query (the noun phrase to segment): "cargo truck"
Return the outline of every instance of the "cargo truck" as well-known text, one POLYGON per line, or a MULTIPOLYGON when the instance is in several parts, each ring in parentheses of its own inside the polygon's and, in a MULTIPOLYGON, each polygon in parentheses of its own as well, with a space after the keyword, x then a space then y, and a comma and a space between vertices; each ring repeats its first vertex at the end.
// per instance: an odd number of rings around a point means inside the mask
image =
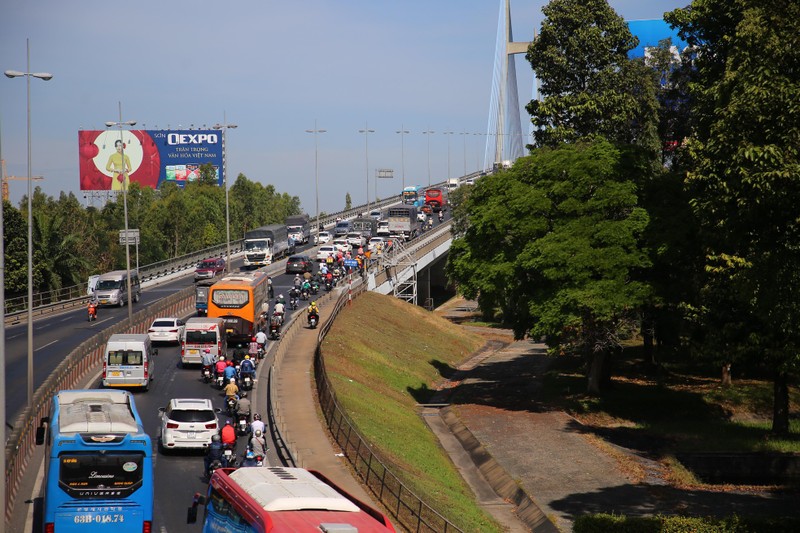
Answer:
POLYGON ((420 222, 417 215, 418 211, 417 207, 412 205, 406 205, 402 206, 392 207, 388 210, 389 233, 393 234, 400 234, 404 235, 406 241, 413 239, 418 235, 420 228, 420 222))
POLYGON ((245 250, 244 267, 253 269, 269 265, 276 260, 288 253, 288 235, 286 226, 282 224, 273 224, 268 226, 264 226, 245 233, 244 242, 245 250))
POLYGON ((288 237, 294 240, 295 244, 306 244, 309 242, 311 234, 311 229, 308 215, 293 215, 286 218, 286 228, 288 233, 288 237))
POLYGON ((378 221, 371 217, 357 217, 351 221, 352 225, 352 231, 361 233, 365 238, 367 242, 377 235, 377 227, 378 221))

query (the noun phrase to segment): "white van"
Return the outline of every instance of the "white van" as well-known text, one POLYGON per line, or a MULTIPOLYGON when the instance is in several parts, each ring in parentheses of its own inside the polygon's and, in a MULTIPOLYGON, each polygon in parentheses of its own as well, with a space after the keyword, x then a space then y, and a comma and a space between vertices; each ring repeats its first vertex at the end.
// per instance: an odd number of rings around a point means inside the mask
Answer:
POLYGON ((140 387, 148 391, 150 382, 153 378, 154 366, 154 357, 159 352, 152 348, 151 340, 147 334, 112 334, 107 342, 104 357, 102 377, 102 386, 107 387, 140 387))
POLYGON ((130 275, 132 298, 127 293, 127 270, 118 270, 103 274, 97 280, 94 292, 95 298, 100 305, 117 305, 121 307, 130 301, 138 302, 141 296, 141 287, 137 270, 131 270, 130 275))
POLYGON ((224 320, 220 318, 192 317, 187 319, 181 341, 181 348, 180 355, 182 365, 193 364, 202 364, 202 356, 205 349, 209 349, 211 354, 216 358, 226 354, 227 344, 224 326, 224 320))

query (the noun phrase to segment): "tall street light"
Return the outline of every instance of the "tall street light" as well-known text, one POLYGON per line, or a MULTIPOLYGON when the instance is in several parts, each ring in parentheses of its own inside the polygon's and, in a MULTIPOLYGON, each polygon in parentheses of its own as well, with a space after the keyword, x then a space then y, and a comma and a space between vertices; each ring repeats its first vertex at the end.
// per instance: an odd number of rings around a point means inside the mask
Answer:
POLYGON ((463 176, 467 176, 466 163, 466 140, 469 133, 467 133, 465 129, 464 131, 459 134, 462 135, 463 143, 463 157, 464 169, 463 176))
POLYGON ((447 136, 447 169, 447 174, 448 182, 451 177, 450 166, 450 136, 454 134, 454 132, 452 131, 446 131, 442 133, 447 136))
POLYGON ((230 249, 230 228, 229 205, 228 179, 227 164, 227 146, 226 133, 228 129, 234 129, 238 127, 236 124, 231 124, 227 123, 225 111, 223 114, 223 124, 218 123, 211 127, 214 129, 222 129, 223 133, 223 169, 225 193, 226 225, 226 273, 230 273, 231 256, 230 249))
POLYGON ((317 214, 316 233, 317 237, 315 243, 319 244, 320 218, 319 200, 318 179, 318 134, 324 133, 328 130, 317 128, 317 122, 315 118, 314 129, 306 130, 305 131, 314 135, 315 153, 315 182, 316 204, 316 216, 317 214))
POLYGON ((129 184, 129 173, 131 170, 129 161, 125 157, 125 146, 123 138, 123 126, 134 126, 137 121, 122 121, 122 114, 121 101, 118 102, 119 116, 119 121, 109 121, 105 123, 107 127, 118 127, 120 136, 119 140, 121 144, 121 162, 119 170, 122 176, 122 184, 124 211, 125 244, 126 258, 126 284, 127 294, 128 322, 129 329, 133 327, 132 314, 132 301, 133 295, 131 289, 129 237, 128 211, 127 204, 127 191, 129 184))
POLYGON ((366 172, 367 195, 366 199, 367 207, 367 211, 369 211, 370 204, 369 189, 369 174, 368 151, 368 135, 375 132, 375 130, 369 129, 367 124, 365 121, 365 128, 358 131, 365 135, 365 150, 366 172))
POLYGON ((401 138, 401 165, 402 171, 401 169, 402 177, 402 191, 405 187, 405 183, 404 162, 404 135, 410 133, 409 131, 404 129, 403 125, 401 123, 401 129, 396 131, 396 133, 400 134, 401 138))
POLYGON ((26 39, 27 62, 25 72, 10 70, 4 71, 7 77, 12 78, 25 76, 27 85, 27 176, 28 192, 27 196, 28 208, 28 237, 27 280, 28 284, 27 343, 28 358, 27 365, 27 396, 28 406, 32 406, 33 388, 33 317, 32 313, 33 299, 33 280, 32 269, 33 253, 32 230, 32 179, 31 170, 32 166, 31 135, 30 77, 34 77, 46 81, 52 79, 53 75, 49 73, 31 73, 30 68, 30 52, 29 39, 26 39))
POLYGON ((430 135, 436 132, 429 129, 421 133, 427 136, 427 158, 428 180, 428 187, 432 186, 431 185, 431 181, 430 160, 430 135))

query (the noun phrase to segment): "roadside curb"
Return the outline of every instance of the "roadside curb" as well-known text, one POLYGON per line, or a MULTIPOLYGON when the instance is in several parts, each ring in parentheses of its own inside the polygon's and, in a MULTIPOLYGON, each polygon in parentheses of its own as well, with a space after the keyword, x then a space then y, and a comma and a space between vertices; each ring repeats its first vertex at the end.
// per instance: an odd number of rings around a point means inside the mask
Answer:
POLYGON ((533 531, 537 533, 559 533, 559 529, 544 513, 532 497, 525 492, 491 455, 448 406, 440 410, 440 416, 443 421, 450 431, 461 444, 481 473, 498 495, 515 505, 518 517, 533 531))

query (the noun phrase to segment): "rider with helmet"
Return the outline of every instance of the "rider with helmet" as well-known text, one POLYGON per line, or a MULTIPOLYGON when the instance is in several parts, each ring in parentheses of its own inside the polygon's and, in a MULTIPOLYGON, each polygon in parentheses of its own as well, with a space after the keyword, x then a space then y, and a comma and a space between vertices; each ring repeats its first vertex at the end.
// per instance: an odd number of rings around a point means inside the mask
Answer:
POLYGON ((225 425, 220 432, 221 440, 223 445, 228 445, 235 446, 236 440, 236 435, 235 430, 230 419, 227 419, 225 425))
POLYGON ((223 467, 227 466, 225 457, 223 453, 223 447, 220 435, 216 434, 212 436, 210 445, 209 445, 207 453, 204 459, 205 471, 208 474, 211 463, 217 460, 221 463, 223 467))
POLYGON ((248 443, 248 447, 255 455, 259 455, 266 458, 266 452, 268 451, 268 447, 264 435, 263 431, 259 430, 254 431, 253 436, 248 443))
POLYGON ((251 402, 247 397, 247 393, 243 391, 240 394, 240 398, 238 402, 236 412, 238 416, 244 415, 248 421, 250 417, 251 407, 251 402))
POLYGON ((280 293, 276 299, 276 305, 279 303, 283 305, 285 305, 285 299, 283 295, 281 294, 280 293))
POLYGON ((253 415, 253 421, 250 426, 251 432, 253 434, 260 430, 262 434, 266 431, 266 427, 265 423, 261 420, 261 416, 258 412, 253 415))
POLYGON ((241 363, 239 372, 242 379, 246 376, 250 376, 251 380, 255 380, 255 366, 253 360, 250 355, 246 355, 244 359, 241 363))
POLYGON ((319 319, 319 309, 316 301, 312 301, 308 307, 307 310, 307 318, 310 323, 310 321, 312 316, 316 316, 317 320, 318 323, 319 319))
POLYGON ((297 273, 294 278, 293 283, 294 288, 299 290, 300 289, 302 284, 302 280, 299 273, 297 273))

